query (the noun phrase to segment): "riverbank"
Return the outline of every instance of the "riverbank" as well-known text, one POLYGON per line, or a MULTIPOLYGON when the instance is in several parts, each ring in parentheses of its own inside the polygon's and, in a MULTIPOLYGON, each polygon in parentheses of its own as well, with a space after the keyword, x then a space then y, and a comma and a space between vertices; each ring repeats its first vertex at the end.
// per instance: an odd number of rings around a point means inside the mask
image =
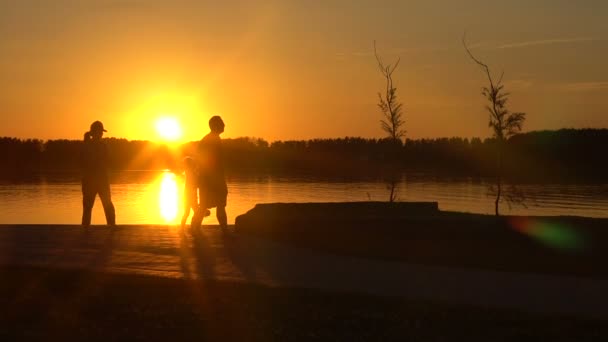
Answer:
POLYGON ((603 260, 608 260, 608 219, 562 216, 499 216, 439 211, 435 202, 401 202, 395 203, 371 202, 340 203, 282 203, 260 204, 235 220, 237 232, 334 254, 427 265, 473 268, 501 271, 603 278, 608 278, 608 271, 603 260))

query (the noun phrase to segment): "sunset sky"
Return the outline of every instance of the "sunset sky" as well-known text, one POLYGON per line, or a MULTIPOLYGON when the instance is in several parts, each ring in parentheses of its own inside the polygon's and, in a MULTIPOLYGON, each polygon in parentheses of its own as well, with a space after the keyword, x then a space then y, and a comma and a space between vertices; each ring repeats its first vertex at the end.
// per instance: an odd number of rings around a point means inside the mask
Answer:
POLYGON ((510 109, 529 113, 523 130, 595 127, 608 127, 608 1, 537 0, 533 1, 327 1, 317 0, 299 1, 89 0, 0 0, 0 136, 51 139, 79 139, 92 121, 101 119, 108 130, 107 136, 151 140, 159 139, 155 125, 160 117, 175 117, 182 124, 183 140, 198 140, 208 131, 207 120, 213 115, 221 115, 226 123, 225 137, 248 136, 276 140, 354 136, 382 137, 376 93, 385 86, 373 55, 373 40, 386 62, 402 58, 394 78, 399 98, 404 103, 407 137, 414 138, 449 136, 490 136, 480 88, 487 83, 483 72, 467 57, 460 40, 465 29, 474 54, 489 64, 497 76, 504 69, 506 89, 511 92, 510 109))

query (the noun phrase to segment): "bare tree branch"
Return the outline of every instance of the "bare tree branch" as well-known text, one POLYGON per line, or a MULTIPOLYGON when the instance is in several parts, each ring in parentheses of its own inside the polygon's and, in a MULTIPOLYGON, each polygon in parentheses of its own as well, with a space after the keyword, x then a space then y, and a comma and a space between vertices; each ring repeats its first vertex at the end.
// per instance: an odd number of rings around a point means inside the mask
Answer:
POLYGON ((379 68, 381 72, 385 77, 387 76, 391 76, 392 74, 399 64, 400 60, 399 56, 393 66, 392 64, 385 65, 378 53, 377 50, 376 46, 376 42, 374 39, 373 43, 374 47, 374 52, 379 68))
POLYGON ((497 84, 501 84, 504 74, 504 69, 501 73, 501 75, 497 83, 497 84))
POLYGON ((494 87, 494 85, 490 72, 489 68, 486 64, 482 62, 473 55, 470 50, 466 44, 466 31, 463 35, 462 42, 464 47, 470 58, 483 68, 484 68, 491 86, 492 87, 494 87))

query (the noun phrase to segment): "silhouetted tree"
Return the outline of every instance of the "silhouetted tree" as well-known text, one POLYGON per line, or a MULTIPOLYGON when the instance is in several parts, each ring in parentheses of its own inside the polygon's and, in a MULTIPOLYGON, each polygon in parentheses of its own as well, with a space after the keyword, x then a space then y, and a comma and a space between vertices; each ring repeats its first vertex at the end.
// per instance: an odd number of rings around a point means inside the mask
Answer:
POLYGON ((386 81, 386 87, 383 93, 382 92, 378 92, 379 101, 378 106, 382 112, 383 118, 381 121, 381 128, 387 133, 389 138, 396 140, 401 140, 404 136, 406 132, 403 128, 404 122, 402 118, 402 103, 397 102, 396 89, 393 84, 392 74, 400 63, 400 57, 392 66, 391 64, 385 65, 381 58, 377 53, 375 40, 374 42, 374 51, 379 69, 386 81))
MULTIPOLYGON (((493 79, 488 65, 477 59, 466 45, 466 35, 463 35, 462 42, 464 47, 470 58, 482 68, 486 74, 489 82, 489 87, 482 87, 482 95, 491 103, 485 107, 489 113, 489 126, 493 131, 493 136, 496 140, 497 158, 497 164, 495 210, 495 214, 499 216, 499 203, 501 199, 502 186, 503 160, 503 151, 506 141, 511 137, 521 131, 526 114, 522 112, 511 112, 507 109, 506 104, 510 93, 504 91, 504 85, 502 84, 503 72, 497 82, 493 79)), ((506 199, 512 199, 521 198, 520 196, 510 196, 506 199)))

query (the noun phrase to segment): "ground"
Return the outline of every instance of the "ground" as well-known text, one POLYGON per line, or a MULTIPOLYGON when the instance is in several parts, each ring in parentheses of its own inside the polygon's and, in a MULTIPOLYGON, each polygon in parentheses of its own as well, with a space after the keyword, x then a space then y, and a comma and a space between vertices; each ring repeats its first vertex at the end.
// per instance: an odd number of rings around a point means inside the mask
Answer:
POLYGON ((338 250, 328 251, 246 233, 222 233, 217 226, 205 226, 201 231, 185 232, 173 226, 121 226, 117 229, 101 226, 84 229, 75 225, 3 225, 0 231, 0 340, 7 340, 212 340, 265 341, 313 340, 384 341, 390 340, 431 341, 455 340, 478 341, 548 340, 555 341, 580 341, 601 340, 608 336, 608 282, 601 274, 597 277, 498 271, 494 269, 433 263, 412 263, 402 260, 355 256, 338 250))
POLYGON ((181 280, 151 276, 84 272, 80 271, 4 267, 0 271, 3 280, 0 287, 0 338, 5 341, 22 340, 75 340, 102 341, 120 340, 275 341, 299 341, 304 340, 343 341, 452 341, 456 340, 471 341, 583 341, 602 340, 608 332, 605 322, 553 315, 534 315, 513 311, 444 304, 355 294, 291 288, 274 288, 238 282, 181 280))

